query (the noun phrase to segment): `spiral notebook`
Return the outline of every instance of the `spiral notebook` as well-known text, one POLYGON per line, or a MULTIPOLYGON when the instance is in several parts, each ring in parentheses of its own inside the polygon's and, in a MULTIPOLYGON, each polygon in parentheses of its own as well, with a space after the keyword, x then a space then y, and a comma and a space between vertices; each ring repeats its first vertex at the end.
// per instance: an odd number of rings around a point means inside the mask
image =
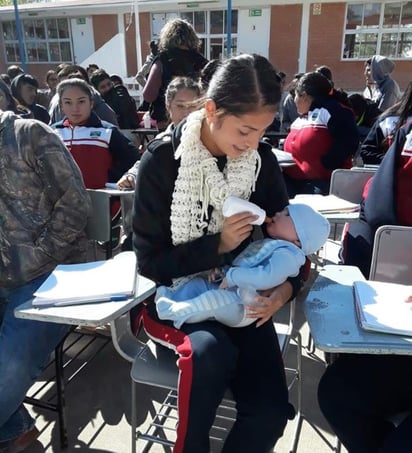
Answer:
POLYGON ((32 305, 36 307, 63 306, 121 300, 125 300, 134 296, 136 287, 137 272, 136 265, 136 257, 134 252, 123 252, 109 260, 76 264, 58 265, 34 294, 32 305))
POLYGON ((375 331, 406 336, 412 336, 412 302, 408 303, 405 300, 412 295, 412 285, 405 285, 393 283, 373 281, 354 281, 355 306, 357 314, 361 327, 366 330, 375 331))

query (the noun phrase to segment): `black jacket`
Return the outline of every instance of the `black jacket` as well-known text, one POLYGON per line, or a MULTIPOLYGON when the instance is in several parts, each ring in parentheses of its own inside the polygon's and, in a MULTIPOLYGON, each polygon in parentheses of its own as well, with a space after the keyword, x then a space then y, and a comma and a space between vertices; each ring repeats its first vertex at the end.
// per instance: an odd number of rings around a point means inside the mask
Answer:
POLYGON ((383 225, 399 225, 396 209, 397 204, 396 175, 398 167, 398 160, 404 144, 407 135, 412 129, 412 123, 409 123, 400 129, 396 134, 393 142, 374 176, 365 201, 362 203, 359 221, 351 224, 347 235, 344 241, 344 258, 345 264, 358 266, 367 279, 369 276, 370 266, 375 233, 378 228, 383 225))
POLYGON ((126 87, 119 84, 118 86, 114 87, 107 93, 102 96, 104 100, 112 109, 116 113, 118 124, 120 129, 132 129, 140 127, 137 115, 135 100, 130 95, 126 87))
POLYGON ((168 85, 173 78, 179 76, 198 78, 201 70, 207 62, 207 59, 197 51, 176 48, 163 52, 162 52, 154 59, 152 64, 159 60, 162 64, 162 84, 157 97, 150 107, 150 114, 152 118, 158 121, 163 121, 167 120, 165 101, 165 93, 168 85))
MULTIPOLYGON (((140 273, 164 285, 170 285, 172 279, 232 263, 233 258, 251 241, 247 239, 238 249, 229 254, 219 255, 217 251, 220 239, 220 233, 208 235, 187 243, 173 246, 171 236, 171 225, 170 221, 172 197, 180 161, 174 158, 174 151, 179 144, 183 122, 178 125, 171 137, 151 141, 142 157, 136 183, 136 191, 133 218, 134 244, 137 254, 140 273)), ((272 151, 270 145, 262 142, 259 147, 262 165, 256 184, 256 189, 252 194, 250 200, 266 210, 269 216, 282 209, 289 203, 280 168, 272 151)), ((301 285, 300 277, 288 279, 293 285, 295 295, 301 285)), ((223 169, 226 163, 226 157, 217 158, 219 168, 223 169)))

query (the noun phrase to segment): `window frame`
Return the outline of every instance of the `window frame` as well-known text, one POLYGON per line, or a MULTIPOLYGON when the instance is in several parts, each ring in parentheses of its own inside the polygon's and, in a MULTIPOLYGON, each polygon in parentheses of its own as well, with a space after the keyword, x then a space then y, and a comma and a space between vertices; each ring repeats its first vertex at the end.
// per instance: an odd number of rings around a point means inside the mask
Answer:
MULTIPOLYGON (((343 61, 364 61, 376 54, 387 55, 391 60, 408 61, 412 59, 412 17, 410 24, 401 25, 403 21, 399 14, 399 20, 397 25, 388 26, 384 25, 385 9, 386 5, 400 5, 403 13, 405 7, 404 2, 399 1, 391 2, 379 2, 375 0, 373 3, 365 2, 347 3, 345 11, 342 42, 340 59, 343 61), (353 8, 356 5, 362 5, 362 16, 360 19, 360 25, 356 26, 352 29, 347 28, 349 8, 353 8), (379 19, 377 25, 364 25, 365 19, 365 7, 373 5, 379 5, 379 19), (359 48, 356 55, 352 56, 344 56, 349 50, 345 51, 345 46, 350 36, 353 36, 354 41, 351 47, 354 52, 358 46, 359 48), (375 34, 377 38, 373 41, 375 48, 373 52, 361 51, 367 47, 368 43, 371 44, 371 36, 375 34), (409 56, 403 56, 398 54, 403 50, 400 46, 402 42, 406 45, 410 42, 409 51, 409 56), (397 55, 388 54, 387 48, 391 47, 391 42, 396 50, 397 55), (390 35, 397 36, 396 42, 384 38, 390 35), (361 38, 363 37, 370 39, 366 43, 361 38), (356 39, 359 35, 359 40, 356 39)), ((412 7, 412 2, 410 1, 405 3, 412 7)))
MULTIPOLYGON (((69 18, 60 17, 37 18, 26 18, 21 21, 23 37, 24 59, 30 64, 73 63, 73 48, 70 21, 69 18), (50 37, 49 27, 53 21, 55 26, 54 30, 57 31, 57 37, 50 37), (60 37, 60 27, 61 21, 65 21, 64 32, 69 36, 60 37), (59 58, 54 60, 55 51, 51 49, 59 48, 59 58), (35 32, 41 28, 43 31, 43 37, 38 37, 35 32), (41 59, 39 52, 42 52, 47 58, 41 59), (42 27, 36 27, 36 22, 38 26, 42 23, 42 27), (30 31, 33 31, 33 36, 30 35, 30 31), (66 58, 69 54, 70 58, 66 58)), ((3 45, 6 63, 7 64, 21 63, 22 59, 19 53, 19 43, 18 39, 8 39, 5 35, 5 24, 9 27, 16 27, 13 20, 2 22, 3 45), (9 58, 8 47, 14 47, 14 59, 9 58)))

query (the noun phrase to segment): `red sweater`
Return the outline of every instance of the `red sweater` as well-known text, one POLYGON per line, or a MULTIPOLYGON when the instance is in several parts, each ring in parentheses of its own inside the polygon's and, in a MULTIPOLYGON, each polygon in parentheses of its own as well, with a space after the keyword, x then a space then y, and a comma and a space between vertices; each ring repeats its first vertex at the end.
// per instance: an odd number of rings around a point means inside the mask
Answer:
POLYGON ((396 193, 397 207, 397 216, 400 225, 412 226, 412 131, 407 134, 404 146, 399 157, 396 173, 397 187, 396 193))
POLYGON ((296 165, 284 169, 285 174, 294 179, 329 179, 333 170, 337 168, 352 168, 351 157, 355 153, 359 144, 359 136, 352 111, 332 99, 320 99, 313 104, 307 116, 298 118, 292 123, 290 131, 284 145, 284 149, 292 154, 296 165))

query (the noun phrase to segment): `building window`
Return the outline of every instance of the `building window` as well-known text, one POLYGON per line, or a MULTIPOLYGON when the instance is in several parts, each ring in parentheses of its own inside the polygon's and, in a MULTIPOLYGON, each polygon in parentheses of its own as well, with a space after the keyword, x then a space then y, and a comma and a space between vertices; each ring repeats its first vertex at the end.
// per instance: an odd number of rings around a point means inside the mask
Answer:
MULTIPOLYGON (((69 22, 66 18, 59 19, 52 18, 48 19, 26 19, 22 21, 23 41, 26 62, 50 62, 57 63, 66 62, 70 63, 73 61, 69 22)), ((3 38, 5 49, 7 63, 18 63, 22 61, 20 54, 19 45, 17 38, 17 32, 15 22, 10 21, 2 23, 3 31, 3 38)))
POLYGON ((376 54, 381 54, 392 58, 401 59, 412 58, 412 1, 408 2, 390 3, 359 3, 347 4, 346 21, 344 40, 342 55, 343 59, 367 59, 376 54))

